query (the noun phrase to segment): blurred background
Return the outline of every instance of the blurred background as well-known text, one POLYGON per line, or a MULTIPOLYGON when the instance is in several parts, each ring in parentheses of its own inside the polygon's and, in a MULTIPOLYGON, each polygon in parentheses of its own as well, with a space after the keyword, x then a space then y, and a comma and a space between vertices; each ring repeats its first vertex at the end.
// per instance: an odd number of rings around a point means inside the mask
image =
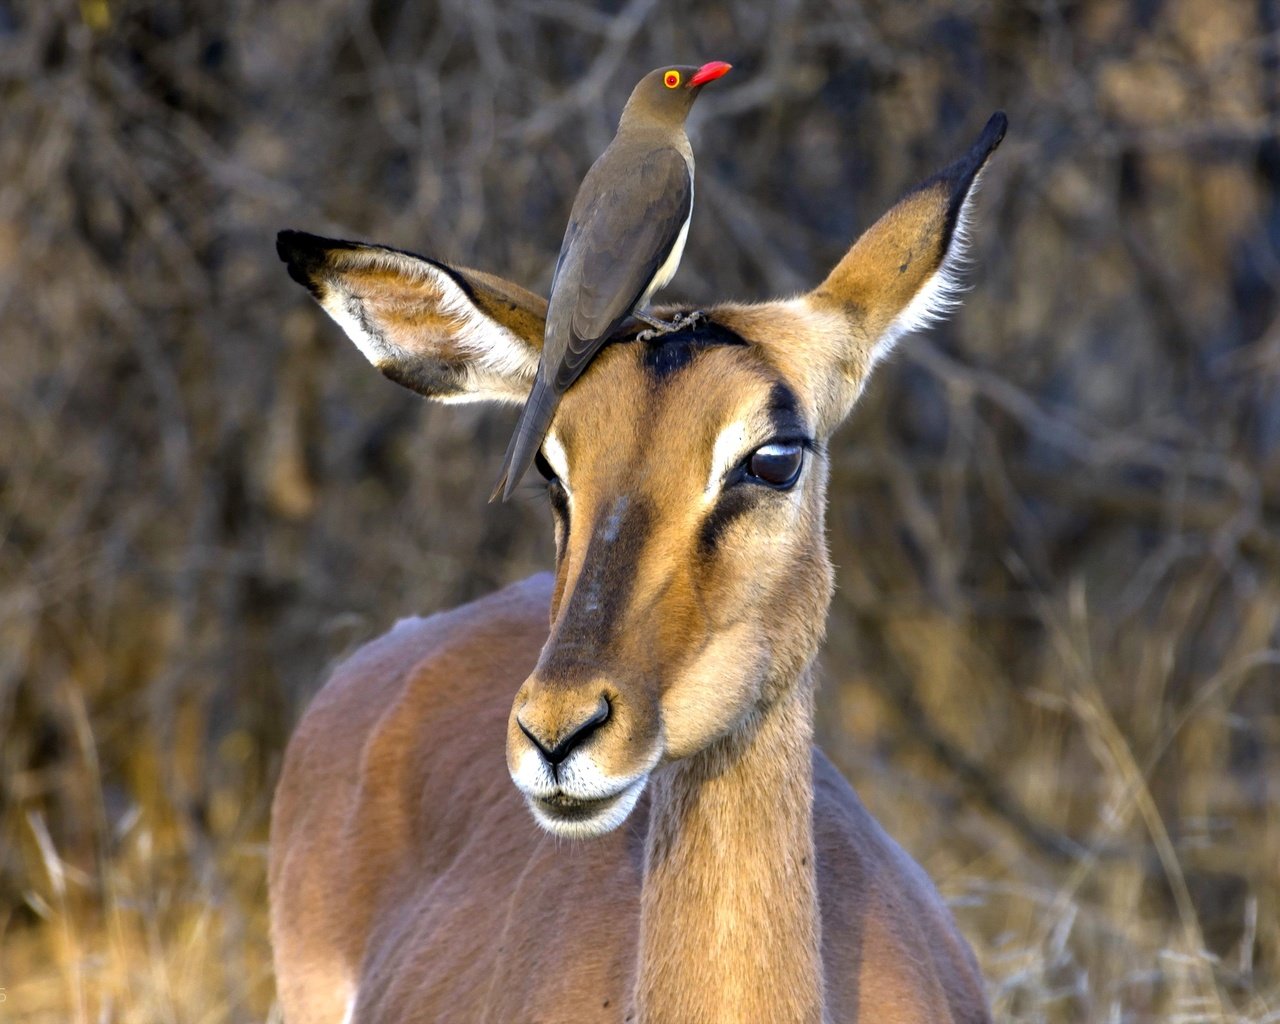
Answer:
POLYGON ((0 1020, 246 1023, 275 1016, 265 923, 265 838, 270 794, 290 728, 334 662, 400 617, 462 602, 552 563, 550 514, 532 486, 511 506, 486 504, 515 412, 429 406, 376 374, 276 261, 273 234, 285 226, 405 247, 546 290, 571 200, 635 80, 660 63, 729 59, 736 70, 701 99, 690 126, 698 161, 698 210, 671 300, 761 299, 810 287, 898 194, 963 152, 994 108, 1009 111, 1011 132, 989 168, 975 221, 971 293, 951 323, 904 342, 832 445, 831 543, 838 570, 819 726, 822 741, 876 814, 938 881, 978 954, 1001 1021, 1280 1021, 1280 0, 728 0, 724 3, 328 0, 0 0, 0 996, 0 1020))

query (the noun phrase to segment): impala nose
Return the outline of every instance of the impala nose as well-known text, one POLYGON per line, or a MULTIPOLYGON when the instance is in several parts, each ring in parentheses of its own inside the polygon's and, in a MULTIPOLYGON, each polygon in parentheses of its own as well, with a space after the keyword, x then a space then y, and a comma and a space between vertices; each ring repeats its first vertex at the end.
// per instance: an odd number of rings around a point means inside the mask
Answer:
POLYGON ((516 721, 521 731, 539 751, 548 764, 554 768, 563 762, 571 752, 583 743, 606 722, 610 714, 610 705, 606 697, 601 696, 595 709, 584 719, 565 730, 560 731, 559 737, 543 735, 536 727, 532 728, 526 723, 521 714, 517 714, 516 721))

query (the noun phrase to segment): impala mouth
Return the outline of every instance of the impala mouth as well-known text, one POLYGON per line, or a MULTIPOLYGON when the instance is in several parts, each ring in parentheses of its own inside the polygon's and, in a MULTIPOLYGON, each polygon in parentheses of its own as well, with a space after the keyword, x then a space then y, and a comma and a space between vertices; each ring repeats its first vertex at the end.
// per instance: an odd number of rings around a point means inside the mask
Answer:
POLYGON ((622 794, 618 794, 603 798, 583 800, 559 793, 547 798, 533 798, 534 805, 544 814, 569 821, 578 821, 590 819, 615 804, 622 794))
POLYGON ((537 823, 554 834, 571 838, 587 838, 604 834, 618 827, 629 815, 644 788, 648 777, 642 777, 631 782, 615 793, 602 797, 580 798, 559 790, 547 796, 528 796, 527 801, 537 823))

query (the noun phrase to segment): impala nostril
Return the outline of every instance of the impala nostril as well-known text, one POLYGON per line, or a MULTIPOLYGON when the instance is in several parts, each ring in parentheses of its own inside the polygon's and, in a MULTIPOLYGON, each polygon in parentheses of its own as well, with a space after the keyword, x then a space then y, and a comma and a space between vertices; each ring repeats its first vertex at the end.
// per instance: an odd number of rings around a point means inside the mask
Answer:
POLYGON ((521 731, 537 749, 550 766, 555 767, 562 763, 573 751, 593 735, 610 717, 612 708, 608 698, 602 695, 592 713, 579 723, 571 727, 559 740, 554 743, 544 739, 526 725, 519 715, 516 716, 516 722, 521 731))
POLYGON ((517 714, 516 721, 518 726, 524 735, 545 757, 547 753, 547 749, 540 738, 532 731, 527 727, 521 718, 517 714))

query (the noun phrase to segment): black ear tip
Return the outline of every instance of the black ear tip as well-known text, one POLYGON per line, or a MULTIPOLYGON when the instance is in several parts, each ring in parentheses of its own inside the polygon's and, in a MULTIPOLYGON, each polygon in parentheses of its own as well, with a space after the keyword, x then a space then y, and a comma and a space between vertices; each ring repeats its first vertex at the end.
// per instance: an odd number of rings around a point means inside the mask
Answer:
POLYGON ((291 255, 294 249, 295 241, 300 232, 288 229, 278 231, 276 239, 276 252, 281 261, 288 263, 291 259, 291 255))
POLYGON ((282 261, 288 263, 315 258, 325 247, 326 240, 308 233, 291 229, 286 229, 278 232, 276 240, 276 251, 282 261))
POLYGON ((1004 111, 996 111, 991 115, 982 132, 976 148, 983 152, 983 156, 987 155, 1000 145, 1007 131, 1008 125, 1008 119, 1004 111))
POLYGON ((978 138, 966 154, 942 172, 934 181, 940 179, 948 183, 953 193, 961 195, 967 194, 977 176, 982 170, 993 151, 999 146, 1005 135, 1009 122, 1003 111, 997 111, 991 115, 978 138))
POLYGON ((317 273, 323 266, 326 251, 329 247, 328 240, 304 232, 286 229, 277 233, 276 250, 279 257, 287 266, 289 275, 293 280, 316 293, 316 281, 317 273))

